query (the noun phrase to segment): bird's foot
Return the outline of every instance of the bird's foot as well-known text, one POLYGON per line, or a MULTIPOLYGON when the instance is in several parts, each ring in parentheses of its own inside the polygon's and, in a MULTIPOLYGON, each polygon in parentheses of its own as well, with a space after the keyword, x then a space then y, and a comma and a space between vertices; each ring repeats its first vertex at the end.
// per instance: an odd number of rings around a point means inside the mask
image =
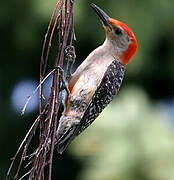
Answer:
POLYGON ((68 83, 69 81, 70 80, 72 75, 71 75, 73 64, 74 66, 75 59, 76 57, 75 50, 74 46, 70 45, 68 45, 65 49, 65 58, 67 62, 66 75, 66 77, 65 78, 68 83))
POLYGON ((62 85, 60 89, 60 91, 64 90, 65 89, 69 97, 70 94, 70 91, 68 87, 68 83, 66 79, 65 80, 64 71, 62 68, 63 67, 58 66, 56 67, 54 68, 57 69, 58 69, 60 73, 60 77, 61 79, 62 85))

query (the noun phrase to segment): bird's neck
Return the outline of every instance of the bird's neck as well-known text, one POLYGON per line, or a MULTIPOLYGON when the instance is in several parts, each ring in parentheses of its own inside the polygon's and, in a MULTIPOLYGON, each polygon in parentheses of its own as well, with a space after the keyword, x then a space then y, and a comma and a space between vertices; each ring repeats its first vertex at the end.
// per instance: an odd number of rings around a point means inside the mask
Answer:
POLYGON ((126 46, 123 47, 120 41, 118 40, 119 41, 115 41, 117 40, 113 41, 107 38, 106 39, 102 46, 101 47, 105 52, 115 57, 120 60, 120 61, 124 66, 128 66, 127 65, 130 60, 134 55, 137 49, 136 42, 134 42, 134 41, 126 46))
POLYGON ((117 46, 117 42, 115 42, 107 38, 106 38, 102 46, 101 47, 105 53, 117 58, 119 58, 122 54, 122 49, 117 46))
POLYGON ((119 56, 119 57, 121 61, 122 63, 123 61, 124 66, 128 66, 127 65, 130 60, 135 54, 137 50, 137 48, 138 48, 136 39, 134 39, 128 46, 127 50, 122 53, 123 54, 119 56))

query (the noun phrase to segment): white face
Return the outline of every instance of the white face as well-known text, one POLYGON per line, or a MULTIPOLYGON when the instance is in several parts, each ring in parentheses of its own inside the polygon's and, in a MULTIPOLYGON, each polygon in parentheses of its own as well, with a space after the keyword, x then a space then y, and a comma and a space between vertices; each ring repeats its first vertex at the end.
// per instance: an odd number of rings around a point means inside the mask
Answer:
POLYGON ((120 53, 125 51, 127 50, 129 45, 131 42, 131 40, 127 33, 121 28, 123 27, 120 27, 112 26, 112 29, 108 29, 107 32, 107 37, 113 45, 116 49, 117 47, 117 51, 121 52, 120 53))

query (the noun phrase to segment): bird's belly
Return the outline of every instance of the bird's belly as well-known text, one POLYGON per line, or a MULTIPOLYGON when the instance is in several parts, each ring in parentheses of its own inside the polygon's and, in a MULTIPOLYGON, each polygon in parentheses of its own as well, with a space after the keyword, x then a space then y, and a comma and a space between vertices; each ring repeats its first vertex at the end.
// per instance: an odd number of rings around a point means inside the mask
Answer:
POLYGON ((82 92, 86 94, 87 96, 86 98, 90 100, 93 96, 97 88, 101 82, 101 81, 108 66, 104 66, 100 64, 94 65, 92 64, 91 66, 87 66, 81 74, 76 83, 75 83, 71 92, 71 95, 77 95, 77 94, 81 95, 82 92))
POLYGON ((90 100, 92 97, 96 89, 100 82, 101 77, 95 72, 91 72, 85 73, 85 72, 82 74, 81 75, 76 83, 73 88, 71 92, 72 97, 73 96, 77 96, 77 95, 81 96, 83 92, 83 95, 86 95, 86 98, 90 100))
POLYGON ((100 84, 106 70, 103 66, 100 65, 94 68, 90 67, 86 67, 84 70, 80 75, 80 76, 76 82, 71 90, 71 94, 70 97, 67 97, 66 106, 66 108, 64 112, 64 115, 69 116, 77 116, 77 114, 79 118, 82 117, 90 102, 94 95, 96 90, 100 84))

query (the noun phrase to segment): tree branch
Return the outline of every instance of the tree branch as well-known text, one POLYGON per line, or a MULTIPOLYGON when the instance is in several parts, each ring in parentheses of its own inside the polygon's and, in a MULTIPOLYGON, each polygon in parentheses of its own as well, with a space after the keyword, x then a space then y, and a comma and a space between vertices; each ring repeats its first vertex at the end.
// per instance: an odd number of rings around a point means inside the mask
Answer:
POLYGON ((60 90, 60 70, 54 67, 62 67, 64 58, 64 51, 67 45, 72 43, 75 37, 74 30, 73 10, 74 4, 74 0, 58 0, 55 8, 52 14, 45 36, 42 49, 40 64, 40 83, 36 89, 32 93, 28 98, 26 103, 22 111, 23 114, 29 101, 35 92, 40 88, 39 97, 39 114, 37 118, 26 135, 24 139, 18 149, 12 161, 6 176, 6 180, 8 179, 12 168, 16 160, 19 155, 20 151, 22 151, 16 174, 14 178, 17 179, 22 168, 28 168, 25 173, 21 175, 21 179, 28 177, 29 180, 42 180, 46 179, 51 180, 52 171, 53 155, 54 150, 55 146, 55 140, 57 125, 58 124, 57 120, 58 112, 60 104, 59 96, 60 90), (52 45, 53 37, 56 36, 58 44, 57 54, 54 66, 52 71, 46 76, 45 75, 48 68, 48 64, 50 52, 52 45), (51 91, 49 96, 43 108, 43 84, 45 81, 52 73, 53 77, 51 91), (30 144, 34 137, 39 139, 39 143, 33 152, 27 155, 27 151, 30 144), (40 127, 39 136, 34 136, 39 125, 40 127), (24 167, 24 161, 27 164, 24 167), (67 40, 70 39, 70 42, 67 40), (54 32, 59 31, 56 33, 54 32))

